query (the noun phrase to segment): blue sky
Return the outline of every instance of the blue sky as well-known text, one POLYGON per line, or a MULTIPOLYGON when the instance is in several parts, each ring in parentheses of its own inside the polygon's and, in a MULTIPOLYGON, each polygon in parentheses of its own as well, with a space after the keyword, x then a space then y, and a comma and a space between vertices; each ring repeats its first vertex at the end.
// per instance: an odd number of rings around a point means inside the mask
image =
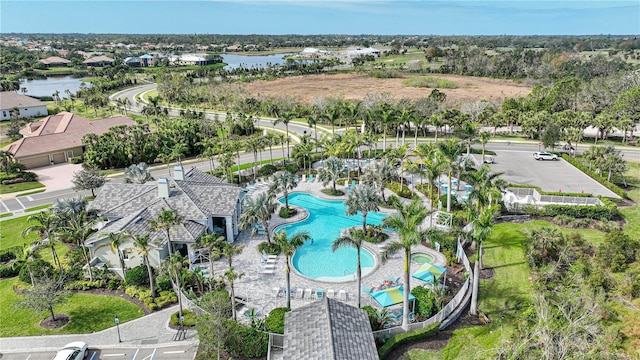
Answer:
POLYGON ((101 33, 226 34, 407 34, 430 35, 597 35, 604 34, 640 35, 640 1, 598 1, 592 0, 570 1, 537 0, 461 1, 424 1, 306 0, 287 1, 279 0, 265 0, 153 1, 149 0, 57 1, 0 0, 0 32, 51 33, 101 33))

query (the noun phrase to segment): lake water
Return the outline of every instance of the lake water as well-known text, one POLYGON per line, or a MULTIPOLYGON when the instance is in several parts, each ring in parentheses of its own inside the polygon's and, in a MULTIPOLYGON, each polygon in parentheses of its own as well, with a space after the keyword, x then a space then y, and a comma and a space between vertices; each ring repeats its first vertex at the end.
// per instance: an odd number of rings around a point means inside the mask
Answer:
POLYGON ((65 90, 69 89, 73 95, 80 89, 80 85, 84 80, 81 78, 75 78, 71 76, 65 76, 63 77, 49 77, 45 79, 37 79, 33 80, 21 79, 20 88, 25 87, 27 91, 26 95, 39 97, 46 96, 51 97, 53 93, 57 90, 61 98, 67 98, 65 90))
POLYGON ((287 61, 283 58, 294 54, 290 53, 285 54, 263 55, 256 56, 252 56, 231 54, 222 54, 223 62, 227 63, 226 69, 233 69, 238 68, 241 64, 248 68, 255 67, 266 67, 268 63, 275 65, 280 65, 285 63, 287 61))

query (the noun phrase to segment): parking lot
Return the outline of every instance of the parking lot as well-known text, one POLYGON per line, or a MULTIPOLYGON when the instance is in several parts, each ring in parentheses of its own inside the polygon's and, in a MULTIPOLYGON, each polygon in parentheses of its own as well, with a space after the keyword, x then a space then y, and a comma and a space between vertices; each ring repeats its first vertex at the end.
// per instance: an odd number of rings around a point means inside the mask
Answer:
MULTIPOLYGON (((533 185, 540 187, 544 191, 557 191, 578 193, 582 192, 605 196, 618 198, 620 197, 600 184, 562 159, 555 161, 538 161, 533 158, 533 151, 523 150, 496 150, 496 154, 494 157, 495 163, 491 165, 493 171, 504 173, 501 177, 509 183, 533 185)), ((480 155, 474 155, 480 163, 482 160, 480 155)))

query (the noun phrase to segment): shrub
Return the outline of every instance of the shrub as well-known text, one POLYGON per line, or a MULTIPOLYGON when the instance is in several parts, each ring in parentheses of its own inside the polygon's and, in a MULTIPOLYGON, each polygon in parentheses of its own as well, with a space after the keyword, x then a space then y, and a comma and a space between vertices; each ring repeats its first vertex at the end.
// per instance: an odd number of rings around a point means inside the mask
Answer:
POLYGON ((123 284, 121 279, 115 277, 110 279, 109 280, 107 284, 107 288, 111 290, 115 290, 120 288, 123 284))
POLYGON ((286 209, 288 208, 285 207, 281 207, 279 211, 279 216, 282 218, 289 218, 297 214, 297 210, 293 208, 286 209))
POLYGON ((299 166, 295 163, 289 163, 284 166, 284 168, 285 170, 293 174, 297 173, 298 169, 299 171, 299 166))
POLYGON ((266 253, 272 255, 278 255, 281 251, 281 250, 278 244, 274 243, 269 243, 265 241, 265 242, 258 244, 258 249, 259 253, 266 253))
POLYGON ((438 329, 439 323, 435 323, 427 327, 413 331, 396 335, 387 341, 378 351, 380 359, 383 360, 390 354, 392 350, 402 345, 426 339, 439 331, 438 329))
POLYGON ((21 270, 24 263, 23 261, 12 261, 0 265, 0 278, 4 278, 13 277, 19 274, 21 270))
POLYGON ((611 220, 618 216, 617 207, 612 202, 603 200, 604 206, 598 205, 591 206, 585 205, 557 205, 555 204, 547 205, 539 209, 535 207, 525 207, 525 212, 535 215, 554 217, 562 215, 575 218, 584 218, 600 220, 611 220))
POLYGON ((167 291, 172 290, 171 282, 166 274, 162 274, 162 275, 157 277, 156 280, 156 288, 160 291, 167 291))
POLYGON ((412 87, 427 88, 444 88, 453 89, 459 87, 455 82, 445 79, 438 78, 430 76, 420 76, 404 80, 403 85, 412 87))
MULTIPOLYGON (((183 309, 182 313, 184 318, 183 325, 188 327, 192 327, 196 325, 196 315, 191 311, 187 309, 183 309)), ((175 326, 180 326, 179 311, 172 314, 170 319, 170 323, 175 326)))
POLYGON ((79 280, 67 283, 64 287, 67 290, 84 290, 82 291, 93 289, 103 288, 107 285, 107 281, 103 279, 91 281, 87 280, 79 280))
POLYGON ((43 276, 50 278, 53 276, 53 269, 52 265, 48 262, 42 259, 35 259, 28 262, 23 265, 19 272, 19 279, 26 283, 31 283, 31 273, 35 277, 43 276))
POLYGON ((263 166, 257 171, 258 176, 267 176, 271 175, 277 171, 277 169, 274 165, 270 164, 267 164, 263 166))
POLYGON ((376 244, 381 243, 385 241, 389 238, 388 234, 384 233, 381 225, 368 225, 367 228, 367 232, 368 242, 376 244))
POLYGON ((22 248, 19 246, 13 246, 15 247, 8 248, 0 251, 0 262, 5 263, 3 262, 8 262, 17 258, 19 254, 23 253, 22 252, 22 248))
POLYGON ((70 158, 70 162, 73 164, 79 164, 83 162, 83 158, 80 156, 76 157, 74 157, 70 158))
POLYGON ((285 313, 291 311, 291 309, 283 307, 279 307, 281 308, 276 308, 271 311, 267 317, 265 321, 265 325, 267 329, 275 333, 284 334, 284 317, 285 313))
POLYGON ((400 183, 398 182, 388 182, 390 183, 386 183, 386 187, 393 192, 399 196, 403 198, 411 199, 414 195, 413 193, 406 183, 403 184, 402 190, 400 190, 400 183))
MULTIPOLYGON (((149 286, 149 277, 148 273, 147 266, 143 264, 135 267, 126 272, 125 281, 126 285, 141 286, 149 286)), ((153 267, 152 270, 153 273, 153 267)))
POLYGON ((631 237, 620 230, 615 230, 604 236, 604 241, 598 248, 596 255, 596 259, 601 263, 609 267, 614 272, 620 272, 625 270, 629 264, 635 262, 639 251, 640 241, 631 237))
POLYGON ((368 316, 372 331, 373 330, 374 331, 378 330, 378 320, 377 322, 378 316, 378 312, 376 309, 371 306, 368 305, 361 308, 366 311, 368 316))
POLYGON ((553 223, 560 225, 568 225, 572 223, 572 222, 576 219, 572 217, 567 215, 559 215, 555 217, 554 216, 553 223))
POLYGON ((262 332, 248 326, 240 324, 232 320, 227 320, 225 323, 226 333, 224 346, 227 352, 233 355, 251 358, 264 358, 267 354, 268 351, 269 337, 266 332, 262 332))
POLYGON ((415 314, 422 318, 429 318, 438 312, 438 310, 435 295, 432 291, 423 287, 417 287, 411 290, 411 292, 416 299, 416 305, 415 314))

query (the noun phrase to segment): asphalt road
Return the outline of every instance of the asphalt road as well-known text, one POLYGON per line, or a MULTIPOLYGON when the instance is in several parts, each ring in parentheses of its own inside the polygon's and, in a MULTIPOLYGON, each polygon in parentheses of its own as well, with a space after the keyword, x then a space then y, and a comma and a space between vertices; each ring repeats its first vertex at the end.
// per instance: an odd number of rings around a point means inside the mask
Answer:
MULTIPOLYGON (((90 348, 89 354, 87 360, 109 359, 144 360, 194 360, 196 353, 196 349, 191 345, 176 346, 159 348, 125 348, 119 347, 98 349, 94 348, 90 348)), ((38 351, 30 353, 0 353, 0 359, 5 360, 50 360, 54 357, 55 352, 38 351)))

